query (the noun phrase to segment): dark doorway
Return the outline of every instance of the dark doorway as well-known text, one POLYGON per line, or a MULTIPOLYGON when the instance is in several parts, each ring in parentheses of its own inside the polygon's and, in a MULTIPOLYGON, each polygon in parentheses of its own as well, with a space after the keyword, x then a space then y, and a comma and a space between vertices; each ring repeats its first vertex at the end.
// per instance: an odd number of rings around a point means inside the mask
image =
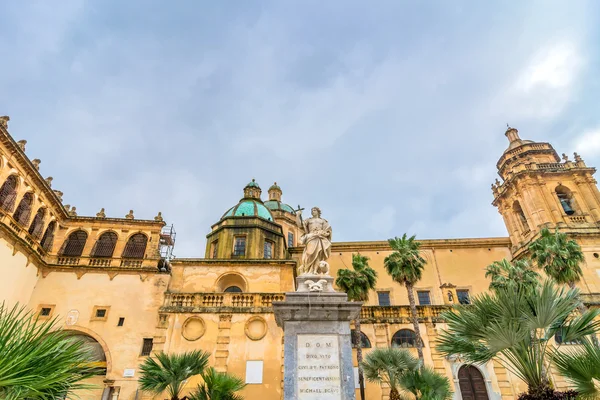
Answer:
POLYGON ((463 400, 489 400, 486 387, 485 381, 480 371, 476 367, 464 365, 458 370, 459 385, 463 400))

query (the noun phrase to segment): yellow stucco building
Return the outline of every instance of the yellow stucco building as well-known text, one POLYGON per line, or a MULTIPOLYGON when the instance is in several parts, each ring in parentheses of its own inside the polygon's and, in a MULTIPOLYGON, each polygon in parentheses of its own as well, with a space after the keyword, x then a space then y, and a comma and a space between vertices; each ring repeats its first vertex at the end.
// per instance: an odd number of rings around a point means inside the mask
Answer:
MULTIPOLYGON (((61 326, 86 339, 95 349, 97 361, 105 363, 106 373, 93 379, 98 389, 79 394, 82 399, 132 400, 153 397, 138 390, 139 364, 154 351, 177 352, 199 348, 211 353, 211 365, 242 377, 249 383, 242 393, 246 399, 280 400, 282 396, 283 352, 283 332, 275 323, 271 302, 285 299, 285 292, 295 291, 295 270, 303 248, 296 246, 300 234, 294 209, 282 201, 282 190, 276 183, 268 189, 268 199, 263 200, 261 187, 253 180, 243 190, 243 198, 220 217, 207 235, 206 258, 170 258, 175 233, 158 214, 153 220, 137 220, 132 212, 123 218, 107 217, 102 210, 95 216, 78 216, 75 209, 61 203, 62 192, 51 189, 52 178, 43 178, 38 171, 39 160, 26 157, 25 141, 16 142, 8 133, 8 117, 0 117, 0 254, 0 296, 10 304, 23 303, 43 318, 59 317, 61 326)), ((474 367, 464 366, 459 358, 446 359, 435 350, 435 338, 444 326, 438 315, 449 305, 469 301, 469 297, 486 291, 489 283, 484 274, 485 267, 498 259, 522 257, 543 226, 556 227, 574 237, 585 251, 584 279, 580 286, 588 303, 593 304, 600 299, 600 193, 592 176, 596 169, 588 167, 577 154, 571 162, 565 155, 562 160, 550 144, 521 140, 516 129, 510 128, 505 132, 510 144, 496 164, 501 180, 492 185, 493 201, 505 221, 509 237, 488 238, 424 240, 422 247, 427 263, 422 280, 416 286, 426 362, 453 381, 456 399, 512 399, 527 387, 496 362, 474 367)), ((377 287, 361 310, 364 353, 371 348, 393 346, 413 348, 414 340, 406 291, 386 274, 382 262, 391 251, 386 241, 334 242, 329 263, 334 277, 338 269, 350 267, 352 254, 358 252, 370 258, 370 265, 379 272, 377 287)), ((366 392, 369 400, 387 399, 387 390, 368 382, 366 392)), ((191 380, 185 388, 194 389, 196 381, 191 380)), ((555 376, 558 386, 566 384, 555 376)))

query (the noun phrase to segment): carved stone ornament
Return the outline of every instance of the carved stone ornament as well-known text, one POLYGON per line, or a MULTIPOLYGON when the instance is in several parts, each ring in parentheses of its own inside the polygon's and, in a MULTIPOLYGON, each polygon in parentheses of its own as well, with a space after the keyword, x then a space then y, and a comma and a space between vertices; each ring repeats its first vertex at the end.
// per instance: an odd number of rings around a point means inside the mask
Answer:
POLYGON ((61 201, 62 202, 63 198, 62 200, 63 192, 58 190, 54 190, 54 192, 58 198, 60 202, 61 201))
POLYGON ((27 142, 28 141, 23 139, 18 141, 17 144, 22 151, 25 152, 27 142))
POLYGON ((267 331, 267 326, 266 322, 262 317, 258 316, 254 316, 249 319, 246 323, 245 328, 245 333, 248 338, 255 341, 261 340, 266 335, 267 331))
POLYGON ((33 165, 36 169, 37 170, 39 170, 39 166, 41 162, 41 160, 39 159, 34 159, 31 161, 33 165))
POLYGON ((48 186, 48 187, 52 187, 51 186, 53 180, 53 177, 50 176, 46 178, 45 181, 48 186))
POLYGON ((76 207, 72 207, 70 210, 69 212, 68 210, 68 215, 72 217, 76 217, 77 216, 76 207))
POLYGON ((162 215, 162 213, 160 212, 158 212, 157 216, 154 217, 154 219, 155 221, 160 222, 164 221, 162 215))
POLYGON ((71 326, 76 324, 78 320, 80 314, 78 310, 74 309, 72 310, 71 310, 67 313, 65 323, 67 326, 71 326))

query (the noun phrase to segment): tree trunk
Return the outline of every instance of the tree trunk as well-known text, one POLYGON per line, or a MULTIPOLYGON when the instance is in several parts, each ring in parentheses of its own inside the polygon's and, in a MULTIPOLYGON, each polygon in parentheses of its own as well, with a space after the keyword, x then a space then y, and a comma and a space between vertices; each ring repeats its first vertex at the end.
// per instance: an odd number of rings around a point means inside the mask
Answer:
POLYGON ((416 305, 414 295, 413 289, 413 285, 407 282, 405 285, 407 290, 414 329, 416 337, 416 341, 418 356, 421 362, 421 367, 424 366, 423 343, 420 333, 420 329, 419 325, 416 305))
POLYGON ((401 400, 400 394, 396 388, 391 388, 390 393, 389 400, 401 400))
POLYGON ((362 366, 361 364, 363 359, 362 354, 362 340, 360 320, 360 313, 359 316, 354 322, 355 329, 354 330, 354 335, 356 346, 357 353, 358 375, 359 384, 360 390, 360 394, 361 400, 365 400, 365 396, 364 379, 362 366))

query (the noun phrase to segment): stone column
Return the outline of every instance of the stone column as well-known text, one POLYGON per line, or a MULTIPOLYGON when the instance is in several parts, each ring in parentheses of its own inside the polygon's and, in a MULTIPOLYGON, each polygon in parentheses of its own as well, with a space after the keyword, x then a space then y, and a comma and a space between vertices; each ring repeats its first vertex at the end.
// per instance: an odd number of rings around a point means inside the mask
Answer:
POLYGON ((584 201, 587 205, 590 213, 594 221, 595 222, 600 221, 600 213, 598 207, 598 203, 596 200, 588 182, 584 181, 586 179, 576 178, 575 181, 579 190, 580 191, 584 201))
MULTIPOLYGON (((350 330, 350 321, 359 317, 362 302, 348 302, 346 294, 329 291, 303 291, 286 293, 286 300, 282 302, 272 302, 277 324, 284 329, 284 400, 355 400, 355 389, 350 330)), ((301 276, 297 278, 299 289, 313 286, 316 276, 301 276)), ((334 278, 327 276, 318 276, 319 281, 328 281, 323 286, 330 287, 334 278)))

